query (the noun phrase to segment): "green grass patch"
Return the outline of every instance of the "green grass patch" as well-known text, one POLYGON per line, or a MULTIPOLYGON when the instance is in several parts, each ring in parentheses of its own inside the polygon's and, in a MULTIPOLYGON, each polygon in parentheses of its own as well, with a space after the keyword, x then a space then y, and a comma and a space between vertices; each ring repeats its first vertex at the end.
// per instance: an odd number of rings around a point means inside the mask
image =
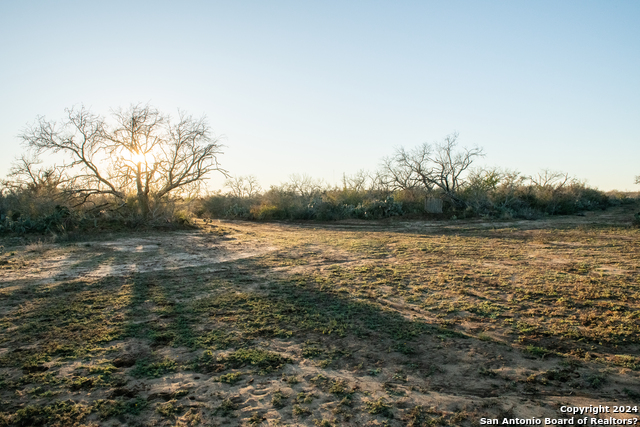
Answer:
POLYGON ((153 362, 148 359, 138 359, 134 367, 129 372, 129 374, 137 378, 145 378, 143 377, 155 378, 160 377, 168 373, 175 372, 178 368, 177 364, 174 360, 166 359, 159 361, 153 362))
POLYGON ((384 398, 380 397, 381 398, 375 399, 365 400, 365 407, 368 413, 375 415, 381 415, 388 418, 393 418, 393 414, 390 406, 384 398))
POLYGON ((100 418, 107 419, 127 414, 135 416, 140 414, 148 405, 147 401, 139 397, 135 397, 137 398, 129 399, 99 400, 95 401, 92 409, 99 414, 100 418))
POLYGON ((70 400, 66 400, 43 406, 33 405, 28 405, 17 411, 13 415, 9 417, 11 424, 19 426, 32 426, 45 425, 53 427, 64 427, 76 425, 82 422, 91 411, 90 407, 83 404, 76 403, 70 400))
POLYGON ((242 377, 242 373, 240 372, 234 372, 232 373, 224 374, 217 378, 218 381, 223 383, 232 384, 232 385, 240 381, 242 377))
POLYGON ((265 374, 279 369, 292 360, 277 353, 259 349, 240 349, 231 353, 222 359, 223 363, 232 368, 237 369, 249 365, 258 368, 260 374, 265 374))

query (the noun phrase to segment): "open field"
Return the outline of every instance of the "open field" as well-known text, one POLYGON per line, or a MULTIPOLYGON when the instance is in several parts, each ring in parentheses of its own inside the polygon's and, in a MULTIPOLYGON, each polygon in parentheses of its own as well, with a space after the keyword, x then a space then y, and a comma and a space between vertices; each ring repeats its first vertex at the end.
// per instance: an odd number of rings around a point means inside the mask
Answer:
POLYGON ((95 236, 69 243, 29 243, 5 237, 0 260, 0 425, 131 425, 389 425, 394 426, 479 425, 481 418, 564 418, 560 406, 608 405, 612 411, 590 417, 640 418, 639 412, 613 413, 613 405, 640 405, 640 229, 631 227, 631 219, 638 206, 624 206, 603 212, 533 221, 351 221, 332 223, 290 223, 208 222, 193 231, 140 233, 95 236))

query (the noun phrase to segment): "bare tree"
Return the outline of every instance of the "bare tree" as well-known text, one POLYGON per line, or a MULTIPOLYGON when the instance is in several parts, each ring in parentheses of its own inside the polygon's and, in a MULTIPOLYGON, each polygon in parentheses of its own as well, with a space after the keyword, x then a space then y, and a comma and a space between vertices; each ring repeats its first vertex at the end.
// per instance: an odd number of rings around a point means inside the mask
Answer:
POLYGON ((343 174, 342 181, 342 190, 353 191, 357 193, 365 192, 374 193, 372 192, 381 193, 389 193, 392 191, 386 181, 386 176, 383 176, 381 171, 379 170, 373 172, 369 172, 364 170, 360 170, 352 175, 343 174))
POLYGON ((480 168, 470 169, 467 178, 468 185, 472 190, 485 193, 489 191, 495 190, 497 186, 501 183, 503 179, 509 172, 504 172, 500 169, 496 167, 490 167, 486 168, 480 168))
POLYGON ((428 156, 432 148, 426 143, 417 148, 408 152, 402 147, 398 148, 394 156, 385 158, 382 165, 384 178, 388 186, 394 189, 409 190, 422 186, 427 190, 432 190, 433 184, 429 181, 424 181, 420 179, 426 176, 421 165, 429 161, 428 156))
POLYGON ((484 156, 483 149, 477 148, 456 150, 458 133, 446 136, 443 142, 434 146, 426 143, 412 150, 408 151, 401 147, 397 149, 394 156, 383 160, 383 171, 389 185, 398 189, 410 189, 421 188, 426 191, 441 190, 453 201, 458 204, 465 204, 455 195, 466 182, 465 173, 477 157, 484 156))
POLYGON ((322 180, 320 179, 317 180, 306 174, 301 175, 297 174, 293 174, 288 178, 290 179, 286 186, 288 190, 300 195, 304 197, 310 197, 322 191, 324 184, 322 180))
POLYGON ((224 186, 230 189, 230 193, 235 197, 241 198, 244 197, 254 197, 258 195, 262 190, 260 186, 256 177, 252 175, 247 176, 233 177, 226 180, 224 186))
POLYGON ((75 192, 86 199, 96 194, 109 195, 124 202, 129 194, 135 194, 143 217, 149 216, 153 202, 197 188, 212 170, 227 174, 219 165, 217 159, 221 146, 218 139, 212 137, 210 129, 204 118, 198 120, 180 111, 177 123, 173 123, 169 116, 160 114, 157 110, 147 105, 132 105, 127 109, 114 112, 112 123, 84 108, 66 110, 67 118, 59 124, 40 117, 20 135, 26 145, 38 155, 45 153, 62 153, 66 162, 58 168, 73 178, 75 192))
POLYGON ((4 186, 13 190, 27 190, 35 194, 46 193, 51 194, 55 192, 62 193, 64 188, 73 180, 66 176, 63 169, 55 165, 47 167, 38 167, 43 162, 31 152, 23 155, 13 163, 8 176, 9 179, 1 181, 4 186))
POLYGON ((558 190, 564 187, 565 185, 573 183, 575 180, 571 179, 568 173, 564 173, 555 171, 552 171, 548 169, 544 169, 536 175, 531 176, 529 179, 532 183, 535 186, 543 189, 558 190))
POLYGON ((360 170, 352 175, 348 175, 345 173, 343 173, 342 184, 343 190, 349 190, 357 192, 365 191, 367 188, 367 182, 370 181, 370 177, 368 173, 364 170, 360 170))
POLYGON ((386 176, 383 170, 377 170, 368 174, 369 180, 368 191, 372 192, 376 191, 377 192, 387 193, 387 195, 391 195, 392 189, 389 184, 386 176))

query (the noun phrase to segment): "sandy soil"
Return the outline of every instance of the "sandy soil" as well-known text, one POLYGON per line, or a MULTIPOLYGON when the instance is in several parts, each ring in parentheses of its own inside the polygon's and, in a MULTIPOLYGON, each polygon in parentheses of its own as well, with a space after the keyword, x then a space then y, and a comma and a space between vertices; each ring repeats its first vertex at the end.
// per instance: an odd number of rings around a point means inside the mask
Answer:
MULTIPOLYGON (((487 420, 520 419, 554 419, 554 425, 573 420, 561 407, 609 406, 609 412, 588 418, 638 419, 638 412, 614 413, 611 407, 640 404, 629 396, 640 393, 639 371, 602 361, 591 363, 579 358, 532 355, 513 343, 513 336, 493 322, 476 320, 461 313, 454 328, 459 338, 433 333, 421 335, 410 356, 394 350, 383 333, 374 333, 366 339, 343 336, 319 335, 315 338, 322 350, 339 350, 342 355, 324 366, 323 361, 303 356, 305 339, 257 338, 251 345, 281 354, 291 360, 279 371, 262 375, 248 369, 232 370, 242 372, 241 380, 234 384, 220 382, 219 372, 201 373, 183 369, 155 378, 131 378, 121 387, 59 392, 54 400, 70 400, 89 405, 97 400, 135 395, 158 408, 170 401, 181 408, 167 418, 149 410, 138 417, 122 417, 105 421, 92 412, 83 422, 92 425, 248 425, 323 425, 408 425, 483 425, 487 420), (367 410, 377 398, 388 404, 393 415, 367 410), (233 416, 224 416, 215 411, 227 399, 234 404, 233 416), (606 382, 590 388, 583 381, 597 374, 606 376, 606 382), (285 407, 274 406, 274 395, 284 395, 285 407), (348 392, 331 391, 332 384, 341 383, 348 392), (425 417, 412 416, 419 407, 425 417), (291 410, 295 405, 307 412, 300 413, 291 410), (548 372, 553 371, 563 379, 554 379, 548 372), (352 396, 349 405, 342 400, 347 395, 352 396), (182 390, 185 398, 176 399, 182 390)), ((153 233, 107 240, 89 240, 71 245, 45 243, 4 249, 19 252, 1 265, 0 295, 7 297, 25 288, 46 288, 62 282, 81 280, 89 284, 105 278, 157 272, 184 275, 194 268, 200 276, 209 277, 238 268, 237 292, 260 294, 265 284, 300 274, 326 274, 336 267, 354 269, 375 265, 376 258, 327 243, 333 234, 316 241, 311 233, 376 233, 382 227, 385 233, 412 234, 439 230, 449 233, 513 228, 526 235, 528 262, 544 270, 573 263, 572 252, 589 247, 587 241, 535 240, 535 230, 588 227, 627 219, 615 211, 533 221, 405 221, 383 222, 348 221, 326 224, 262 224, 227 221, 203 224, 200 231, 153 233), (244 281, 242 260, 264 259, 271 254, 278 259, 286 254, 290 263, 263 269, 244 281), (551 257, 545 248, 558 247, 551 257)), ((159 347, 145 339, 129 338, 109 343, 108 360, 136 360, 151 356, 187 364, 198 352, 184 347, 159 347)), ((442 315, 423 309, 385 291, 375 302, 383 312, 395 312, 408 321, 419 321, 437 328, 442 327, 442 315)), ((621 262, 599 265, 594 271, 627 282, 639 281, 638 270, 621 262)), ((70 375, 81 366, 100 365, 100 360, 65 361, 52 358, 45 366, 59 376, 70 375)), ((22 344, 5 335, 0 347, 0 357, 38 347, 38 343, 22 344)), ((483 260, 479 267, 495 272, 508 272, 522 260, 483 260)), ((145 323, 161 323, 165 320, 150 299, 145 307, 150 314, 135 321, 145 323)), ((176 305, 210 296, 211 291, 193 292, 188 296, 167 295, 176 305)), ((3 401, 14 409, 32 401, 27 392, 19 397, 3 397, 3 401)), ((636 232, 614 237, 637 247, 640 241, 636 232)), ((1 368, 6 377, 18 382, 19 376, 10 367, 1 368)), ((5 304, 0 313, 8 317, 18 309, 5 304)), ((217 352, 221 358, 235 349, 229 348, 217 352)), ((133 363, 123 365, 125 376, 133 363)), ((386 262, 396 259, 389 255, 386 262)))

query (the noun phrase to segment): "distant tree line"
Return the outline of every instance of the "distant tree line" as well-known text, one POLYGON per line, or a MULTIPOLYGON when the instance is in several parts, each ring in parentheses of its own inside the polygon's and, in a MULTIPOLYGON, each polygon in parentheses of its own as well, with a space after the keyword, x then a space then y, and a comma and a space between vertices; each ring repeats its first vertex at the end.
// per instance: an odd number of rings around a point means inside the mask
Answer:
POLYGON ((20 134, 28 152, 17 160, 0 188, 0 232, 42 232, 63 233, 75 229, 126 227, 169 226, 188 223, 193 216, 254 220, 303 220, 378 219, 399 216, 420 218, 426 216, 448 218, 488 217, 499 218, 535 218, 546 215, 571 214, 586 210, 603 209, 625 198, 606 194, 562 173, 545 170, 534 176, 525 176, 515 171, 474 167, 474 163, 485 154, 481 148, 459 148, 457 134, 447 135, 441 143, 423 144, 413 149, 397 148, 391 156, 382 159, 378 169, 343 176, 340 185, 332 185, 305 175, 292 175, 287 182, 263 190, 255 176, 230 176, 218 163, 222 145, 213 137, 206 121, 181 113, 176 121, 149 106, 133 105, 127 109, 114 111, 109 119, 95 115, 84 108, 67 110, 67 119, 57 123, 40 118, 20 134), (203 195, 202 181, 214 170, 227 176, 224 189, 213 194, 203 195), (40 159, 44 156, 58 155, 62 163, 42 167, 40 159), (437 200, 443 211, 437 214, 426 212, 427 200, 437 200))
POLYGON ((627 198, 621 194, 605 194, 563 174, 548 171, 529 177, 510 171, 477 168, 470 171, 458 191, 450 194, 438 188, 429 190, 421 186, 399 188, 382 179, 380 171, 372 174, 362 171, 352 175, 343 175, 342 186, 330 186, 306 176, 293 175, 288 182, 257 192, 231 190, 231 186, 241 182, 255 181, 255 177, 245 177, 233 178, 228 184, 229 191, 216 193, 200 199, 195 211, 198 216, 213 218, 260 220, 306 220, 379 219, 403 215, 408 218, 459 218, 482 217, 509 219, 516 218, 533 219, 549 215, 564 215, 604 208, 624 202, 627 198), (442 214, 427 213, 425 204, 429 198, 441 199, 443 207, 442 214))
POLYGON ((602 209, 619 202, 625 197, 611 196, 590 187, 567 174, 545 170, 534 176, 524 176, 518 172, 494 168, 473 168, 473 162, 485 155, 481 148, 458 148, 458 134, 451 134, 442 143, 432 144, 425 143, 413 149, 397 148, 392 156, 382 159, 380 167, 374 172, 360 171, 352 175, 344 175, 340 186, 331 186, 305 175, 292 175, 289 181, 263 191, 254 176, 234 177, 225 182, 226 193, 221 191, 202 199, 196 214, 216 218, 231 218, 257 220, 335 220, 352 218, 377 219, 395 216, 420 217, 427 215, 425 202, 430 198, 442 201, 442 214, 434 217, 463 218, 479 216, 498 218, 524 218, 531 219, 547 215, 572 214, 587 210, 602 209))

